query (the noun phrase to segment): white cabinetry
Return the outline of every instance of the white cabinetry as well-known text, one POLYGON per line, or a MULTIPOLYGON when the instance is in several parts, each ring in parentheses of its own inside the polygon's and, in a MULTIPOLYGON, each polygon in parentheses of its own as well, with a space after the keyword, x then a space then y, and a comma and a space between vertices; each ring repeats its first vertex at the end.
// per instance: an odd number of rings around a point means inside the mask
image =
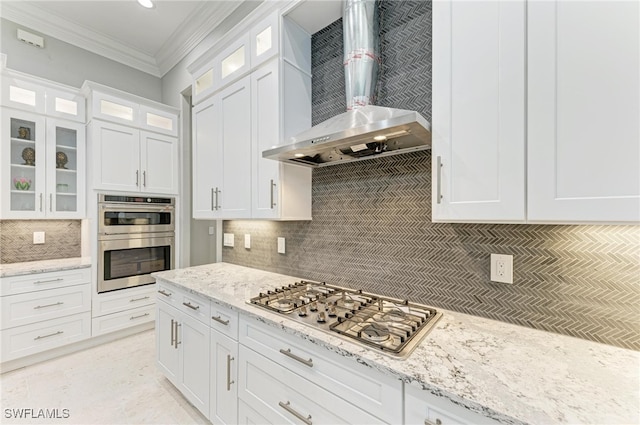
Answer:
POLYGON ((1 306, 0 315, 0 362, 6 362, 86 339, 91 336, 91 313, 90 268, 76 270, 42 273, 4 278, 0 278, 0 302, 1 306))
POLYGON ((468 222, 624 223, 640 221, 640 61, 639 6, 637 2, 523 2, 448 2, 434 2, 433 137, 433 221, 468 222))
POLYGON ((210 369, 210 420, 216 424, 238 424, 238 359, 238 313, 212 301, 211 308, 210 369))
POLYGON ((3 186, 0 192, 1 217, 5 219, 54 218, 78 219, 85 217, 85 154, 84 99, 79 93, 46 86, 45 82, 16 79, 2 74, 3 95, 1 147, 0 175, 3 186))
POLYGON ((584 2, 550 1, 544 2, 531 1, 528 6, 528 220, 538 222, 572 221, 587 222, 638 222, 640 218, 640 3, 600 1, 584 2))
POLYGON ((157 365, 165 375, 202 414, 209 418, 209 364, 210 330, 207 319, 209 315, 209 302, 197 296, 173 288, 169 295, 161 294, 157 302, 156 341, 157 365))
POLYGON ((89 127, 90 143, 89 157, 93 166, 91 170, 92 189, 115 191, 138 192, 153 194, 177 194, 179 189, 179 142, 177 136, 177 123, 178 111, 173 108, 127 94, 95 83, 87 82, 84 87, 90 98, 90 123, 89 127))

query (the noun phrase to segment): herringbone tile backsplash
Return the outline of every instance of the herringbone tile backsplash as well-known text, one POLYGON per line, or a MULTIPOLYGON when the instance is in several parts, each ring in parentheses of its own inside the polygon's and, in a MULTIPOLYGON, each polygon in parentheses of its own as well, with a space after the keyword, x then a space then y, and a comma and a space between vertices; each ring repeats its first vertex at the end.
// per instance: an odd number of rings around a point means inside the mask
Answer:
MULTIPOLYGON (((239 238, 251 233, 252 248, 223 248, 223 261, 408 299, 447 309, 632 349, 640 351, 640 226, 574 226, 431 223, 431 191, 430 152, 426 151, 318 169, 313 171, 313 220, 306 222, 229 221, 224 223, 224 232, 233 233, 239 238), (514 258, 514 285, 495 283, 489 277, 490 253, 512 254, 514 258), (276 239, 279 235, 286 238, 286 255, 277 254, 276 239)), ((379 84, 379 104, 418 110, 429 120, 431 115, 431 6, 429 2, 384 1, 380 4, 383 66, 379 84)), ((344 85, 342 69, 342 33, 340 21, 317 33, 313 40, 313 84, 314 124, 344 111, 344 85)))
POLYGON ((0 263, 10 263, 65 258, 79 257, 81 253, 81 222, 77 220, 0 220, 0 263), (45 231, 45 244, 33 245, 33 235, 34 231, 45 231))

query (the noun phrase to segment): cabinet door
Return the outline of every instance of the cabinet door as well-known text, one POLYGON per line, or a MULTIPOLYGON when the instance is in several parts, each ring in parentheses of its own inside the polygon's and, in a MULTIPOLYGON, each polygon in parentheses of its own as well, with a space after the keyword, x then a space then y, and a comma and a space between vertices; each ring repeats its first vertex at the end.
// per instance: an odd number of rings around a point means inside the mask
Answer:
POLYGON ((210 418, 213 423, 220 424, 238 424, 237 375, 238 349, 238 342, 212 329, 211 333, 210 392, 211 390, 210 411, 210 418))
POLYGON ((280 144, 280 98, 278 88, 278 61, 275 60, 251 74, 251 121, 252 157, 253 169, 252 213, 254 218, 277 218, 279 209, 278 189, 280 185, 279 172, 279 162, 263 158, 262 152, 280 144))
POLYGON ((209 359, 210 337, 210 328, 206 325, 197 320, 182 313, 182 318, 177 331, 178 344, 181 348, 180 369, 180 383, 179 387, 187 399, 205 416, 209 418, 209 401, 210 397, 209 388, 209 359))
POLYGON ((143 131, 140 133, 141 141, 141 190, 148 193, 171 194, 177 194, 179 189, 178 184, 179 167, 178 163, 178 139, 174 137, 168 136, 143 131))
POLYGON ((85 163, 86 159, 85 148, 85 128, 83 124, 59 120, 47 119, 47 191, 46 201, 47 209, 46 213, 48 218, 83 218, 85 214, 85 163))
POLYGON ((220 126, 222 150, 222 183, 218 197, 217 209, 222 218, 249 218, 251 214, 251 110, 250 77, 248 76, 225 89, 219 94, 220 110, 218 121, 220 126))
POLYGON ((158 300, 156 314, 156 354, 157 364, 162 373, 175 385, 179 387, 179 371, 180 351, 176 342, 176 329, 179 322, 178 318, 179 314, 177 310, 161 301, 158 300))
POLYGON ((221 187, 222 175, 222 149, 220 137, 219 112, 219 96, 214 96, 194 108, 192 118, 192 131, 193 135, 192 152, 192 212, 193 218, 200 219, 214 218, 217 212, 216 203, 217 190, 221 187))
POLYGON ((583 2, 548 1, 528 3, 528 217, 531 222, 636 222, 640 220, 640 35, 640 4, 636 2, 613 2, 603 1, 583 2))
POLYGON ((250 60, 252 69, 265 62, 275 55, 279 50, 279 24, 280 14, 275 12, 266 18, 252 27, 250 35, 251 37, 251 56, 250 60))
POLYGON ((468 2, 442 1, 433 4, 433 114, 432 121, 433 221, 448 222, 522 222, 525 218, 525 7, 524 1, 496 2, 468 2))
POLYGON ((2 137, 1 150, 2 188, 0 192, 2 199, 2 218, 9 219, 44 218, 45 212, 46 178, 45 166, 46 162, 45 119, 35 114, 2 108, 2 137))
POLYGON ((250 36, 248 33, 231 44, 214 59, 214 64, 213 83, 215 88, 220 88, 232 82, 250 70, 250 36))
POLYGON ((98 189, 136 192, 140 190, 141 174, 139 169, 140 161, 140 134, 139 130, 116 124, 101 122, 94 119, 92 131, 93 157, 94 188, 98 189))

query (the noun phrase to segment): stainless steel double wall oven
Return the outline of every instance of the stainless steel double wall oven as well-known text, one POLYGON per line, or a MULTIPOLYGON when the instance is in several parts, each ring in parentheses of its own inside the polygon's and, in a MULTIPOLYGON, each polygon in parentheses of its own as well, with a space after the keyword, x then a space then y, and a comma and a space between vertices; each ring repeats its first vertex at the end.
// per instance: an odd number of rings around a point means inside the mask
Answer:
POLYGON ((174 268, 175 222, 175 199, 137 196, 127 196, 100 194, 98 202, 98 252, 99 256, 98 269, 98 293, 155 283, 149 273, 167 270, 174 268))

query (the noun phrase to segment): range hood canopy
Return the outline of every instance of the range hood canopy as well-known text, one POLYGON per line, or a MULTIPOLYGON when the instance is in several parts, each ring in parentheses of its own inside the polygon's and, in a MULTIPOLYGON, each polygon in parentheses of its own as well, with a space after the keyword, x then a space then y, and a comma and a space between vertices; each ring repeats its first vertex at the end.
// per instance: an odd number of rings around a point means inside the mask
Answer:
POLYGON ((430 148, 431 142, 430 124, 417 112, 372 105, 375 99, 374 95, 380 58, 379 54, 378 19, 375 0, 345 0, 343 16, 344 57, 347 112, 331 118, 291 138, 288 145, 274 148, 263 152, 262 157, 314 167, 324 166, 430 148))

